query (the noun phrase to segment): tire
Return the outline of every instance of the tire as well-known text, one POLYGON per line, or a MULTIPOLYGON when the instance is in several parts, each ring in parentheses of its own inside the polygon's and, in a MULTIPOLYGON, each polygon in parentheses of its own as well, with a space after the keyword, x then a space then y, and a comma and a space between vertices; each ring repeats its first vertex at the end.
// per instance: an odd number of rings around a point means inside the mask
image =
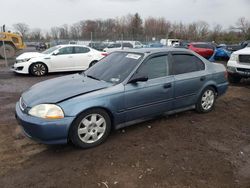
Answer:
POLYGON ((71 126, 69 134, 69 138, 72 142, 75 145, 79 147, 84 149, 94 147, 104 142, 107 138, 111 130, 111 122, 110 118, 108 114, 105 110, 99 109, 93 109, 85 112, 84 112, 78 116, 71 126))
POLYGON ((6 58, 11 58, 15 56, 16 52, 15 47, 13 47, 13 46, 9 44, 5 44, 5 53, 4 52, 4 46, 2 46, 4 45, 0 46, 0 56, 4 58, 5 58, 5 55, 6 53, 6 58))
POLYGON ((199 98, 196 104, 196 111, 200 113, 205 113, 209 112, 213 109, 216 99, 216 93, 214 88, 209 86, 210 87, 205 88, 202 92, 202 93, 199 98))
POLYGON ((240 82, 241 81, 241 77, 236 75, 230 74, 228 74, 228 80, 230 83, 234 83, 235 84, 240 82))
POLYGON ((48 73, 48 69, 46 65, 43 63, 39 62, 37 63, 33 63, 30 67, 30 73, 35 76, 43 76, 47 74, 48 73))
POLYGON ((89 68, 96 64, 98 61, 94 60, 96 61, 92 61, 89 66, 89 68))

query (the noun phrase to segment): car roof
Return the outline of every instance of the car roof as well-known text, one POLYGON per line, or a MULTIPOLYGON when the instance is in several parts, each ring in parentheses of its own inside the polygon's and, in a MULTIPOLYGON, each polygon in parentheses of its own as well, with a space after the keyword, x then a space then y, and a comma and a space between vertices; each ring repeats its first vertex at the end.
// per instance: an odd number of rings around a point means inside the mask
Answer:
POLYGON ((165 48, 141 48, 133 49, 119 50, 119 52, 125 52, 136 53, 151 54, 155 53, 168 52, 176 52, 174 51, 178 52, 176 51, 181 52, 190 52, 190 50, 186 49, 179 48, 167 47, 165 48))
POLYGON ((72 46, 81 47, 86 47, 91 48, 89 46, 78 44, 62 44, 64 45, 59 45, 57 46, 64 47, 68 47, 72 46))

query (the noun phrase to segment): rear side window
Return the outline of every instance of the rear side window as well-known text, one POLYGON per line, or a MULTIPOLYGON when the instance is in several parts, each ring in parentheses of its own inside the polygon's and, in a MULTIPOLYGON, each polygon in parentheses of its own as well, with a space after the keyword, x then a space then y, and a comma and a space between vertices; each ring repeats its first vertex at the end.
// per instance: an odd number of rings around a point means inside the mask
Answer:
POLYGON ((82 53, 86 53, 90 51, 90 49, 85 47, 75 47, 74 52, 76 54, 82 53))
POLYGON ((173 58, 174 62, 173 67, 173 71, 175 75, 192 72, 204 70, 205 68, 205 64, 197 57, 193 55, 189 54, 173 54, 173 58))
POLYGON ((144 63, 142 65, 137 72, 140 74, 148 76, 149 79, 159 78, 160 77, 164 77, 168 75, 168 56, 166 55, 163 55, 159 56, 153 57, 144 63))

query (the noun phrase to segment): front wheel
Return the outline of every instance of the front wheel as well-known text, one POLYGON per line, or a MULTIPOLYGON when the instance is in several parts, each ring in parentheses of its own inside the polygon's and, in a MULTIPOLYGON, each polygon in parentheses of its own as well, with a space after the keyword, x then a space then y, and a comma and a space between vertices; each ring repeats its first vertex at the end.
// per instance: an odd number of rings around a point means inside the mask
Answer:
POLYGON ((38 62, 40 63, 35 63, 30 66, 30 73, 35 76, 43 76, 47 74, 48 73, 48 69, 46 65, 43 63, 42 63, 38 62))
POLYGON ((109 116, 106 111, 105 111, 101 109, 93 109, 82 113, 74 122, 70 130, 69 137, 73 144, 79 147, 84 148, 90 148, 98 145, 104 142, 108 136, 111 130, 111 121, 109 116))
POLYGON ((196 110, 200 113, 204 113, 208 112, 212 110, 214 106, 216 98, 216 93, 213 87, 208 87, 204 89, 202 93, 197 102, 196 106, 196 110))

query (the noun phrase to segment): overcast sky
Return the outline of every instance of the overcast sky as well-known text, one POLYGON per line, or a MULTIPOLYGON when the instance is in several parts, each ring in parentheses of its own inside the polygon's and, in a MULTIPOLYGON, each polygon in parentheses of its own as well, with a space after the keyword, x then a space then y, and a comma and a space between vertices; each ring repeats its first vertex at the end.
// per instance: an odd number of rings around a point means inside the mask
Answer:
POLYGON ((173 21, 181 21, 184 23, 190 23, 194 21, 204 20, 209 23, 211 27, 217 23, 222 25, 225 29, 232 25, 234 25, 239 17, 245 17, 250 21, 250 0, 38 0, 7 0, 1 1, 0 20, 0 25, 6 24, 10 28, 14 23, 23 22, 28 24, 32 28, 37 28, 48 29, 53 26, 59 26, 65 24, 70 24, 75 23, 81 20, 103 18, 114 18, 126 15, 129 13, 133 14, 137 12, 144 18, 151 16, 156 17, 164 17, 168 20, 173 21))

